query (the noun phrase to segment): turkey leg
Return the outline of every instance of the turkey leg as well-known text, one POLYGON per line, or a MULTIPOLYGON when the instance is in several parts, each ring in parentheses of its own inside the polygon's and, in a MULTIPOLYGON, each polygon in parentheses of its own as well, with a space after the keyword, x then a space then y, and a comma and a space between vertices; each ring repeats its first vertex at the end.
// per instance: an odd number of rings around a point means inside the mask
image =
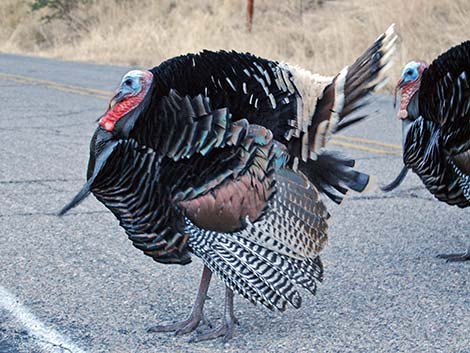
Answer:
POLYGON ((209 324, 204 317, 203 311, 204 303, 206 298, 212 274, 212 272, 206 265, 204 267, 198 292, 189 317, 185 320, 179 322, 169 323, 165 323, 149 328, 146 332, 170 332, 174 331, 175 335, 179 335, 188 333, 193 331, 197 328, 201 321, 209 324))
POLYGON ((229 340, 233 337, 234 325, 238 324, 238 320, 235 318, 233 308, 233 290, 226 286, 225 295, 225 300, 224 315, 223 322, 217 327, 204 333, 197 335, 190 339, 190 342, 197 342, 214 339, 223 336, 225 342, 229 340))

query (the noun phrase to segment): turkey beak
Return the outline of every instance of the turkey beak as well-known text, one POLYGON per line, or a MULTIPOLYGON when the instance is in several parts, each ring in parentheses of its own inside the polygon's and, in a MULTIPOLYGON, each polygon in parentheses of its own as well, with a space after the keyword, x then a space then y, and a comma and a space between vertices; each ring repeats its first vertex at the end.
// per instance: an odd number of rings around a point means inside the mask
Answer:
POLYGON ((123 101, 125 97, 125 93, 121 90, 119 90, 110 101, 108 108, 108 111, 113 109, 119 102, 123 101))
POLYGON ((96 122, 99 122, 101 118, 102 118, 110 111, 120 102, 124 100, 125 96, 126 96, 124 92, 120 89, 111 99, 108 105, 106 112, 97 119, 96 122))

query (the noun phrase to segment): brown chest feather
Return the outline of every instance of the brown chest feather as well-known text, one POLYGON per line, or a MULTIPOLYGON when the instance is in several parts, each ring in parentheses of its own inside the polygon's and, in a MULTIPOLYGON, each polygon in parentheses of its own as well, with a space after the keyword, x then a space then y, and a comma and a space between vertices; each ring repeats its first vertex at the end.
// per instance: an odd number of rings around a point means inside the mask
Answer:
POLYGON ((232 232, 241 229, 244 225, 244 220, 248 217, 251 222, 255 221, 261 216, 272 191, 259 179, 252 175, 243 175, 234 180, 227 181, 219 187, 204 195, 194 199, 180 202, 180 206, 186 210, 186 214, 191 221, 199 227, 209 230, 220 232, 232 232))

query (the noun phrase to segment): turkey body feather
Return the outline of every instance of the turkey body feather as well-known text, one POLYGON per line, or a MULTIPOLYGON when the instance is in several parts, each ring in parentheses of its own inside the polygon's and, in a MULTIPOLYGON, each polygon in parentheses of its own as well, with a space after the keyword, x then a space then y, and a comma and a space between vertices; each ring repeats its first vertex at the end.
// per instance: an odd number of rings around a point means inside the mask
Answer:
POLYGON ((369 181, 369 176, 354 170, 354 161, 325 150, 325 145, 333 133, 365 118, 351 114, 367 103, 368 94, 382 82, 383 73, 388 66, 396 37, 391 26, 354 64, 332 77, 324 77, 296 67, 242 53, 205 51, 171 59, 148 71, 134 70, 125 75, 91 142, 87 183, 62 213, 77 205, 90 192, 114 214, 135 246, 158 262, 184 265, 190 263, 192 253, 202 259, 205 266, 198 296, 190 318, 180 325, 158 326, 156 332, 179 328, 186 332, 194 329, 202 319, 202 308, 212 272, 216 273, 226 284, 226 324, 214 335, 229 334, 233 325, 233 290, 255 303, 260 303, 273 310, 283 310, 289 305, 298 308, 301 304, 300 287, 314 293, 323 276, 323 266, 318 254, 326 244, 329 215, 320 197, 322 193, 339 203, 349 190, 363 191, 369 181))

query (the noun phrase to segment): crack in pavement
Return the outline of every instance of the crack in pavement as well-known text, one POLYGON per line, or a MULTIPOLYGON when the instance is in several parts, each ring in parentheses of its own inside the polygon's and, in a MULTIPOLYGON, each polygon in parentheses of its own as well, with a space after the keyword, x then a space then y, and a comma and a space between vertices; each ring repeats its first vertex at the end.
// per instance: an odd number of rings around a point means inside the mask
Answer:
POLYGON ((434 198, 428 197, 423 197, 413 194, 401 195, 403 194, 394 194, 396 195, 385 196, 387 195, 381 196, 364 196, 352 197, 348 200, 354 201, 363 200, 375 200, 394 199, 418 199, 427 201, 431 201, 435 202, 436 201, 434 198))
POLYGON ((62 178, 59 178, 55 179, 41 179, 21 180, 0 180, 0 185, 3 184, 34 184, 38 183, 57 182, 71 182, 80 181, 83 179, 79 178, 74 178, 70 179, 62 178))
MULTIPOLYGON (((56 125, 44 126, 28 126, 6 127, 2 127, 2 131, 19 132, 31 130, 36 131, 40 130, 49 131, 54 131, 60 129, 67 129, 73 127, 82 127, 85 125, 81 122, 77 122, 79 123, 65 124, 56 125)), ((92 123, 90 122, 89 126, 92 126, 92 123)))
MULTIPOLYGON (((42 216, 50 216, 59 217, 58 215, 58 211, 56 212, 28 212, 20 213, 4 214, 0 214, 0 218, 17 217, 21 217, 42 216)), ((69 213, 66 215, 60 217, 63 217, 77 216, 86 215, 99 214, 110 213, 107 211, 85 211, 83 212, 77 212, 69 213)))

